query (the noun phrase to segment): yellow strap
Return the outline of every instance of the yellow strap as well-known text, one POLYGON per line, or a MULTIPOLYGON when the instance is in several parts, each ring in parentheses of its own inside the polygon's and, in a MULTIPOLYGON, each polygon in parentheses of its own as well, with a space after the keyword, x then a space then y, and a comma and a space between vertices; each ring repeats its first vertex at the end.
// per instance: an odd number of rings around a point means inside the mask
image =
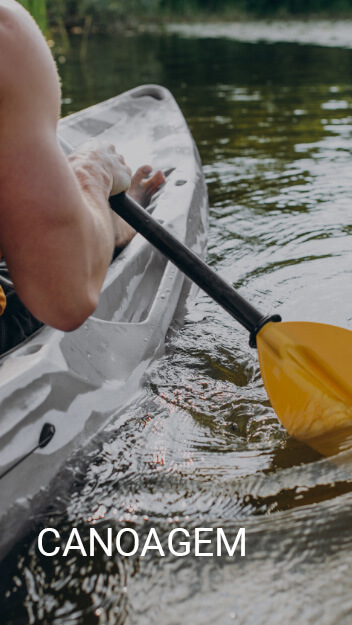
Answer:
POLYGON ((2 315, 5 310, 6 306, 6 297, 2 287, 0 285, 0 316, 2 315))
MULTIPOLYGON (((6 297, 2 287, 0 285, 0 316, 4 313, 6 306, 6 297)), ((2 257, 2 253, 0 249, 0 260, 2 257)))

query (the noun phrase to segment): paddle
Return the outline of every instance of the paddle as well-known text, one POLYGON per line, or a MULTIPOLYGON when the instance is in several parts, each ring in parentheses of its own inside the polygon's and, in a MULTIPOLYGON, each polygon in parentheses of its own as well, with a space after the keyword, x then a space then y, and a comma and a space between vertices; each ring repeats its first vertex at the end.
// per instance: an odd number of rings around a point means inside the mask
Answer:
POLYGON ((184 273, 250 332, 250 347, 257 347, 260 367, 265 387, 272 405, 281 422, 291 435, 307 443, 325 455, 330 455, 352 445, 352 332, 342 328, 329 325, 309 322, 290 322, 282 323, 279 315, 264 316, 244 299, 238 292, 131 198, 123 193, 110 198, 110 207, 178 267, 184 273))

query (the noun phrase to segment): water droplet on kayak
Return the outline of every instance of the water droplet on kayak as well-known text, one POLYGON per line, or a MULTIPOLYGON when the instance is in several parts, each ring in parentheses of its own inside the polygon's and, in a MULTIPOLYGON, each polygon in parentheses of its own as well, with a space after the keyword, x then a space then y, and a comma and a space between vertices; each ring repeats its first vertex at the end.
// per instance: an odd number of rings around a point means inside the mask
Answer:
POLYGON ((88 360, 89 359, 93 358, 92 357, 90 353, 87 353, 88 360))

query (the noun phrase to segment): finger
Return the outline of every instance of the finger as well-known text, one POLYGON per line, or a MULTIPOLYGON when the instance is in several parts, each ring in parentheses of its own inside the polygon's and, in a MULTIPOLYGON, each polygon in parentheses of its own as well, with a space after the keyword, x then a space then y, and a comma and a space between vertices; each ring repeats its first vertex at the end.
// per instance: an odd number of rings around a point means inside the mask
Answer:
POLYGON ((130 169, 126 166, 118 172, 118 175, 114 179, 112 188, 110 194, 112 195, 120 193, 127 190, 131 183, 131 178, 130 169))
POLYGON ((116 148, 114 144, 107 144, 107 150, 111 153, 115 154, 116 152, 116 148))
POLYGON ((117 159, 118 157, 119 162, 123 164, 124 165, 126 165, 125 159, 123 155, 119 154, 116 154, 117 159))

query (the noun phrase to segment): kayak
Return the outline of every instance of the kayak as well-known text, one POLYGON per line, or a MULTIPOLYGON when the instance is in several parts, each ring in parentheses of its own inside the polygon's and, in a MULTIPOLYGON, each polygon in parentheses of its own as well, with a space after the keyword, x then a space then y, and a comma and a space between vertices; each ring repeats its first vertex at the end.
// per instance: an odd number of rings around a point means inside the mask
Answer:
MULTIPOLYGON (((0 424, 0 557, 4 557, 16 540, 28 530, 30 519, 34 519, 60 469, 67 460, 113 418, 123 419, 126 408, 138 391, 144 374, 152 361, 162 353, 166 335, 172 321, 183 317, 188 299, 194 294, 195 288, 176 268, 140 236, 136 236, 110 265, 95 313, 77 330, 68 334, 45 326, 24 342, 0 358, 0 398, 2 409, 0 424)), ((141 165, 147 164, 164 172, 167 181, 152 199, 147 210, 200 256, 204 254, 207 238, 208 208, 207 192, 198 151, 185 120, 171 93, 161 86, 145 85, 129 91, 60 120, 58 127, 58 138, 66 152, 92 137, 112 143, 134 171, 141 165)))

